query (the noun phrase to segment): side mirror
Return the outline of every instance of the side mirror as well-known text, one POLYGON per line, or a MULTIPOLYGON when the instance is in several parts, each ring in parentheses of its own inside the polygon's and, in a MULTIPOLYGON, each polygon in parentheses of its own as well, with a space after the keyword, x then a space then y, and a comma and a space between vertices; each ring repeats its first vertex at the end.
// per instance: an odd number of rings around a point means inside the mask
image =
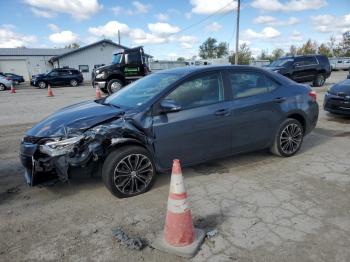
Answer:
POLYGON ((124 64, 129 64, 128 54, 124 54, 124 64))
POLYGON ((177 112, 181 110, 181 106, 177 105, 175 101, 170 99, 165 99, 161 102, 160 106, 161 108, 161 112, 164 113, 177 112))

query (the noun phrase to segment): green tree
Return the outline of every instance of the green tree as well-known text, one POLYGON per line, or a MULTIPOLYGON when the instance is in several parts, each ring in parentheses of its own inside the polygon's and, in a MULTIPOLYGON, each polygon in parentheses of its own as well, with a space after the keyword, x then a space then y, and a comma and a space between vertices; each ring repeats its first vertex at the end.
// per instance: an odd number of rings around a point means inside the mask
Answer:
POLYGON ((317 53, 317 44, 314 40, 314 42, 310 39, 300 47, 297 52, 298 55, 315 54, 317 53))
POLYGON ((186 59, 183 57, 178 57, 177 60, 179 62, 184 62, 186 59))
POLYGON ((227 56, 229 54, 228 47, 228 43, 224 42, 220 42, 222 43, 219 43, 217 47, 217 51, 216 54, 217 58, 221 58, 227 56))
MULTIPOLYGON (((247 44, 246 43, 242 43, 239 48, 238 59, 238 64, 249 64, 249 62, 252 58, 252 53, 247 44)), ((234 54, 228 58, 231 64, 234 64, 236 54, 234 54)))
POLYGON ((66 45, 65 48, 72 49, 76 49, 80 48, 80 45, 77 43, 73 43, 66 45))
POLYGON ((318 48, 318 54, 320 54, 324 55, 328 57, 332 57, 332 53, 329 47, 324 43, 322 43, 318 48))
POLYGON ((350 31, 348 31, 343 34, 343 37, 340 43, 339 42, 339 47, 341 51, 341 56, 350 56, 350 31))
POLYGON ((287 55, 293 56, 297 55, 297 47, 295 45, 291 45, 289 49, 289 51, 287 55))
POLYGON ((269 56, 267 51, 266 50, 262 50, 259 56, 258 57, 259 60, 270 60, 271 62, 271 57, 269 56))
POLYGON ((225 56, 228 55, 228 43, 224 42, 217 43, 217 39, 213 38, 210 37, 202 43, 199 48, 199 56, 203 59, 207 59, 220 58, 225 56))
POLYGON ((284 55, 284 53, 283 49, 279 48, 277 48, 273 50, 272 53, 272 59, 275 60, 276 60, 284 55))

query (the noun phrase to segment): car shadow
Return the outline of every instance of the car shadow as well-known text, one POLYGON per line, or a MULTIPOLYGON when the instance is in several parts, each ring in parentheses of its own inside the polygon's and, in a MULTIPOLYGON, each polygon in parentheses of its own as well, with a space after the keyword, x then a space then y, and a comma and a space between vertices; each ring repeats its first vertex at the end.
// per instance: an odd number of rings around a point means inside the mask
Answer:
POLYGON ((350 115, 345 115, 335 114, 327 112, 326 115, 327 116, 326 120, 332 122, 334 122, 342 124, 349 124, 350 122, 350 115))

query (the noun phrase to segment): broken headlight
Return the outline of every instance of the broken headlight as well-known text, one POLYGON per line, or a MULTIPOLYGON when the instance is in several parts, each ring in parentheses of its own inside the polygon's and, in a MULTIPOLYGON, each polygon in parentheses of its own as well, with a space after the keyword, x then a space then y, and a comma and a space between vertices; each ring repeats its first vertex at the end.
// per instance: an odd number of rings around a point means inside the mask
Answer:
POLYGON ((40 152, 41 152, 48 155, 53 157, 66 154, 72 151, 74 147, 79 141, 85 137, 81 135, 81 136, 74 137, 62 140, 56 141, 48 141, 44 144, 40 146, 40 152))

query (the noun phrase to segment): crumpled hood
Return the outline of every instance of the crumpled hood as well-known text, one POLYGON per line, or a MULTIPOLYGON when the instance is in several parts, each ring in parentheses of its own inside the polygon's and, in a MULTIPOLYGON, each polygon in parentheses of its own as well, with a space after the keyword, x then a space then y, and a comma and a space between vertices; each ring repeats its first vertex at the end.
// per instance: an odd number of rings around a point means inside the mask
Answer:
POLYGON ((350 95, 350 79, 347 79, 343 81, 334 85, 330 88, 331 93, 337 94, 338 93, 345 93, 346 95, 350 95))
POLYGON ((51 137, 66 136, 67 134, 78 133, 107 120, 118 117, 124 113, 123 110, 107 105, 100 104, 93 101, 87 101, 69 106, 61 109, 40 122, 26 132, 26 136, 45 137, 51 137))

